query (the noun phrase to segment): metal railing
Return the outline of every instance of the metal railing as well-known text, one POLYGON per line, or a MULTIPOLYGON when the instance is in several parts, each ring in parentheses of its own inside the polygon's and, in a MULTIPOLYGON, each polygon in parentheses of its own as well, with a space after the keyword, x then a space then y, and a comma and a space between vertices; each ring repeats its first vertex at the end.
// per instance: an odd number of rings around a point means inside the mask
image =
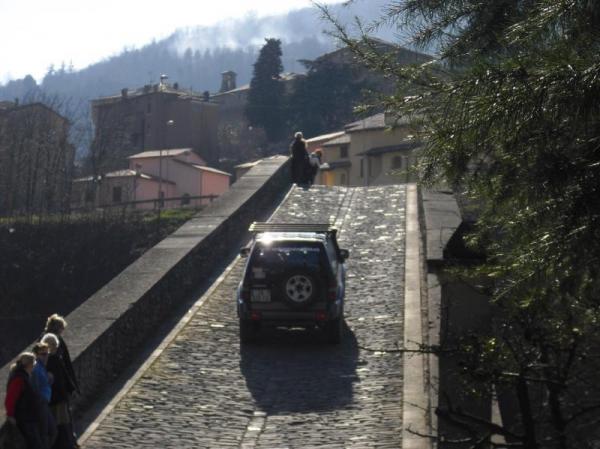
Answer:
MULTIPOLYGON (((197 200, 208 200, 211 204, 219 195, 201 195, 199 196, 184 196, 178 197, 158 198, 146 200, 139 200, 123 202, 116 202, 98 205, 91 203, 87 205, 71 208, 71 212, 77 212, 94 210, 129 209, 135 209, 140 205, 152 204, 152 210, 165 209, 173 208, 166 206, 171 202, 178 202, 177 207, 196 207, 192 203, 197 200)), ((144 209, 149 210, 149 208, 144 209)))

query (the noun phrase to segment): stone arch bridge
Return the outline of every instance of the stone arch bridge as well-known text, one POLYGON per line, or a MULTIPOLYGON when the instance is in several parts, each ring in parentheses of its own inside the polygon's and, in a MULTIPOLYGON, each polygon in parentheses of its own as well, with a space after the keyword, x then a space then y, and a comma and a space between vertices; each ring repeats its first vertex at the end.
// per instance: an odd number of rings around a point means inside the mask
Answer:
MULTIPOLYGON (((68 316, 69 327, 66 334, 83 390, 74 403, 80 415, 80 445, 85 448, 371 448, 431 448, 437 441, 421 435, 435 435, 439 363, 432 355, 404 351, 439 342, 440 292, 434 267, 443 260, 442 250, 461 220, 450 194, 419 192, 415 184, 351 188, 315 186, 309 189, 289 187, 286 157, 276 157, 263 160, 231 187, 231 191, 140 258, 68 316), (272 331, 254 345, 240 347, 233 295, 243 267, 236 251, 248 240, 247 227, 252 221, 270 219, 280 222, 335 222, 340 230, 340 245, 349 249, 345 338, 340 346, 324 345, 313 332, 272 331)), ((7 366, 0 373, 5 383, 7 366)))

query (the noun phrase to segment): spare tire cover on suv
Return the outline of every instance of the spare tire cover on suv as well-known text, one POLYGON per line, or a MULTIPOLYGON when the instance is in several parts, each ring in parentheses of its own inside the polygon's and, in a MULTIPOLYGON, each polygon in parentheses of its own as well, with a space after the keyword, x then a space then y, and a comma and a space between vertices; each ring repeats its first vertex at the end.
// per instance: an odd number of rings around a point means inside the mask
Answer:
POLYGON ((316 276, 308 271, 295 269, 287 272, 282 276, 281 286, 282 294, 285 301, 293 307, 298 308, 303 308, 310 304, 318 294, 319 284, 316 276))

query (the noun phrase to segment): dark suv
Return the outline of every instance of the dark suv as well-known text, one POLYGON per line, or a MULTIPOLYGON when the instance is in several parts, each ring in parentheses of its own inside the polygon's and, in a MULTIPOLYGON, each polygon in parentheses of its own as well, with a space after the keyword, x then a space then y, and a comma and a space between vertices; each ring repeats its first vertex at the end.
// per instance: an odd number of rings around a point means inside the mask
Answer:
POLYGON ((348 251, 339 248, 336 238, 336 230, 328 224, 301 224, 255 223, 249 229, 256 234, 251 244, 241 249, 241 256, 248 258, 242 279, 237 289, 237 308, 239 319, 241 343, 251 341, 262 326, 320 328, 325 332, 327 340, 338 344, 342 338, 345 285, 345 261, 348 257, 348 251))

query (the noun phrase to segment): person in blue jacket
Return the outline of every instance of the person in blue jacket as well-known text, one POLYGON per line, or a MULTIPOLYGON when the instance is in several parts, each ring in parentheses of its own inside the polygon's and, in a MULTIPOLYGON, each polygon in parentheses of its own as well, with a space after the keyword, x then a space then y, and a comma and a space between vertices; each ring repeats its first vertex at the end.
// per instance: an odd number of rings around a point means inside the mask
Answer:
POLYGON ((37 342, 32 349, 36 357, 36 362, 33 369, 31 377, 31 384, 33 389, 38 395, 41 401, 40 410, 42 415, 40 425, 40 434, 46 448, 51 448, 57 436, 57 429, 55 421, 51 412, 49 404, 51 399, 52 389, 51 385, 52 381, 46 367, 49 355, 49 347, 47 343, 37 342))

